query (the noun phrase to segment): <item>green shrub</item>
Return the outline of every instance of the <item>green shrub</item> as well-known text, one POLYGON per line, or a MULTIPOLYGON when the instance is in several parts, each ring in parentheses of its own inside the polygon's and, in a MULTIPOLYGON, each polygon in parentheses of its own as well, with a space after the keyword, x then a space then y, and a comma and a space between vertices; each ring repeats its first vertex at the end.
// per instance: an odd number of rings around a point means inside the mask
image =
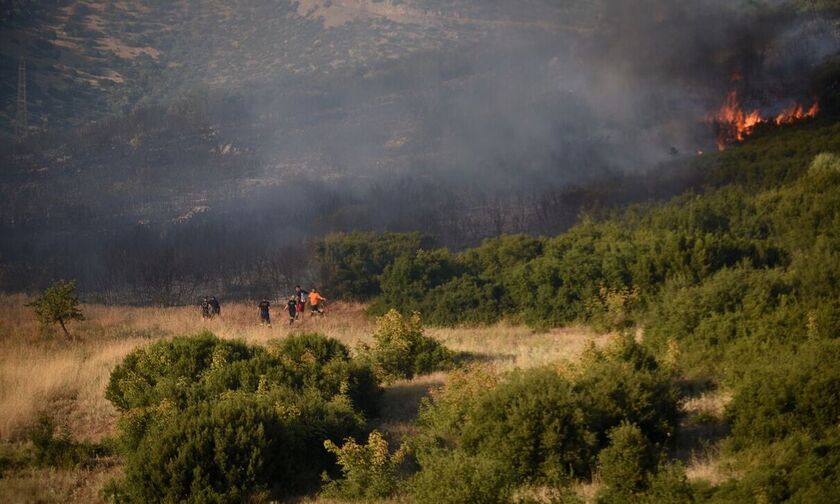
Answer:
POLYGON ((221 340, 207 330, 191 337, 179 337, 134 350, 112 371, 106 391, 106 398, 120 411, 156 405, 165 399, 173 401, 182 407, 191 401, 202 399, 200 381, 206 372, 226 366, 238 361, 250 359, 262 351, 247 347, 243 342, 221 340))
POLYGON ((381 390, 370 368, 361 363, 351 360, 348 348, 336 340, 317 334, 295 334, 266 351, 258 347, 250 347, 241 342, 222 340, 207 331, 191 337, 178 337, 133 351, 112 371, 105 396, 121 411, 139 408, 155 407, 166 400, 180 407, 233 390, 256 392, 261 385, 265 388, 278 387, 299 390, 311 388, 328 398, 344 393, 363 411, 370 414, 375 412, 381 390))
POLYGON ((504 465, 515 482, 538 481, 559 482, 570 476, 588 474, 595 455, 596 437, 587 424, 583 406, 578 401, 571 383, 551 369, 538 369, 521 372, 516 372, 490 392, 485 394, 468 413, 468 420, 461 429, 460 445, 468 454, 495 459, 504 465))
POLYGON ((514 304, 507 304, 499 300, 503 295, 503 291, 495 282, 483 280, 470 274, 464 274, 434 288, 424 296, 420 309, 426 320, 439 325, 474 324, 488 324, 496 322, 504 317, 516 317, 517 311, 514 304))
POLYGON ((412 479, 409 486, 410 493, 416 504, 507 504, 514 489, 515 482, 511 477, 505 464, 491 457, 479 456, 471 456, 460 450, 434 452, 418 458, 421 469, 412 479))
POLYGON ((323 439, 338 439, 361 432, 364 423, 347 402, 336 401, 328 402, 314 395, 231 393, 214 400, 197 403, 163 421, 154 421, 136 449, 126 455, 124 491, 132 502, 242 502, 252 495, 266 491, 283 494, 309 488, 317 482, 319 474, 330 466, 329 456, 323 446, 323 439))
POLYGON ((602 351, 591 346, 584 354, 575 370, 574 385, 576 394, 586 415, 586 422, 590 429, 598 435, 598 447, 604 447, 607 443, 607 432, 625 422, 629 422, 639 427, 644 435, 654 443, 663 444, 672 439, 677 423, 679 394, 672 376, 660 367, 649 351, 635 341, 631 335, 620 336, 602 351))
POLYGON ((840 342, 830 340, 811 342, 800 347, 795 353, 787 352, 783 359, 774 359, 771 365, 755 369, 742 386, 738 388, 726 411, 732 426, 732 441, 736 447, 747 447, 753 444, 777 441, 800 431, 808 432, 818 436, 825 430, 836 426, 840 420, 840 369, 837 364, 840 360, 840 342))
POLYGON ((554 368, 537 368, 499 376, 481 365, 454 372, 447 384, 422 403, 418 421, 420 432, 413 442, 424 473, 423 458, 446 458, 448 452, 461 451, 465 456, 491 460, 504 469, 505 481, 512 485, 533 484, 561 485, 575 478, 586 478, 591 474, 599 450, 608 445, 608 431, 627 422, 635 424, 641 435, 658 443, 650 450, 659 450, 672 436, 676 426, 678 394, 671 375, 661 370, 652 355, 629 336, 620 338, 604 350, 589 349, 578 364, 561 372, 554 368))
POLYGON ((454 354, 437 341, 423 334, 422 322, 417 312, 406 318, 394 309, 377 319, 377 326, 373 336, 375 341, 373 347, 362 346, 361 353, 373 366, 380 380, 389 381, 412 378, 413 376, 450 368, 454 363, 454 354))
POLYGON ((462 429, 472 410, 478 407, 486 394, 500 383, 502 377, 489 365, 473 364, 453 371, 449 374, 445 386, 432 390, 430 397, 423 398, 418 416, 418 424, 421 428, 422 444, 431 445, 434 449, 439 440, 447 446, 455 445, 460 437, 462 429))
POLYGON ((691 504, 696 501, 695 490, 688 481, 684 469, 680 463, 674 463, 664 466, 660 466, 656 472, 649 479, 649 487, 639 498, 640 504, 691 504))
POLYGON ((637 426, 627 423, 623 423, 609 432, 610 445, 598 454, 598 470, 604 486, 599 492, 598 503, 613 503, 626 502, 647 488, 649 473, 655 469, 656 461, 652 447, 642 432, 637 426))
POLYGON ((372 313, 384 313, 385 309, 394 308, 404 314, 422 311, 426 308, 436 304, 438 300, 428 297, 428 293, 437 287, 444 285, 466 272, 464 266, 458 261, 456 256, 444 249, 430 251, 420 250, 415 254, 398 257, 393 263, 386 267, 381 277, 381 294, 372 306, 372 313))
POLYGON ((331 292, 336 299, 344 299, 365 301, 381 293, 380 276, 387 266, 399 257, 413 254, 423 248, 428 248, 432 245, 431 240, 418 233, 386 233, 381 235, 372 233, 351 233, 349 234, 331 234, 318 241, 315 246, 315 266, 320 280, 324 285, 325 290, 331 292))
POLYGON ((369 435, 367 445, 358 445, 353 438, 347 438, 341 447, 328 440, 324 443, 326 449, 337 457, 338 464, 341 468, 342 478, 337 480, 330 479, 325 473, 324 478, 325 484, 322 493, 325 497, 346 500, 368 500, 385 498, 396 492, 400 481, 399 470, 406 453, 404 447, 391 454, 386 440, 376 430, 369 435))
POLYGON ((336 441, 363 433, 366 415, 374 411, 381 391, 372 369, 350 358, 348 349, 338 341, 316 334, 295 334, 265 350, 238 342, 222 341, 208 332, 192 337, 176 338, 133 351, 112 373, 106 395, 121 412, 118 424, 120 446, 126 458, 125 482, 108 494, 125 495, 130 502, 240 502, 255 495, 269 496, 309 489, 318 482, 320 473, 333 467, 334 461, 324 447, 324 440, 336 441))
POLYGON ((834 427, 820 439, 804 433, 794 434, 777 443, 756 445, 740 456, 753 461, 744 465, 741 477, 727 482, 712 490, 708 502, 716 504, 734 504, 744 502, 783 502, 803 504, 828 504, 840 501, 840 429, 834 427))
POLYGON ((97 459, 108 454, 108 450, 102 445, 83 443, 73 440, 68 430, 63 430, 57 436, 54 422, 47 416, 41 416, 36 423, 29 431, 28 436, 33 445, 34 464, 43 467, 69 468, 82 467, 91 467, 97 459))
POLYGON ((327 398, 340 394, 347 395, 358 409, 369 415, 375 414, 378 408, 381 390, 373 369, 364 363, 350 359, 349 349, 338 340, 315 333, 300 333, 291 335, 275 346, 269 348, 270 356, 284 364, 266 372, 266 377, 270 383, 277 383, 297 389, 312 388, 327 398))
POLYGON ((625 329, 632 326, 634 313, 637 309, 640 299, 640 294, 638 288, 608 288, 601 285, 597 295, 587 303, 587 311, 590 322, 597 328, 604 330, 625 329))
POLYGON ((529 492, 529 488, 524 487, 517 490, 511 502, 514 504, 585 504, 586 501, 576 493, 574 489, 570 487, 561 487, 557 488, 537 487, 535 491, 529 492))

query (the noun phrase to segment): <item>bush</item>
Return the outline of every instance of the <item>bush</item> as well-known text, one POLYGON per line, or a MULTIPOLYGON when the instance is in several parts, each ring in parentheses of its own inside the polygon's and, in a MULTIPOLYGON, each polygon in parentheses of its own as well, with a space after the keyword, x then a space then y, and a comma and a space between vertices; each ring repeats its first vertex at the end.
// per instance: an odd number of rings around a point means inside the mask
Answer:
MULTIPOLYGON (((640 435, 661 444, 651 446, 651 454, 673 435, 677 417, 677 391, 670 374, 662 371, 650 353, 629 336, 620 338, 604 350, 589 349, 578 364, 560 372, 555 368, 540 368, 514 372, 502 377, 481 366, 456 371, 446 385, 421 405, 419 420, 420 433, 413 442, 424 473, 429 465, 422 460, 443 460, 453 452, 463 452, 463 456, 492 460, 501 468, 507 485, 537 484, 562 485, 573 479, 591 475, 599 449, 607 447, 609 430, 630 422, 640 435)), ((631 427, 624 426, 614 436, 618 441, 626 438, 618 436, 631 427)), ((646 458, 643 470, 651 466, 646 458)))
POLYGON ((361 353, 372 365, 380 379, 387 382, 402 379, 409 379, 417 375, 450 368, 454 363, 454 354, 437 341, 424 335, 420 316, 417 312, 406 318, 395 310, 391 310, 383 316, 377 319, 377 325, 374 335, 374 347, 362 346, 361 353))
POLYGON ((364 301, 380 294, 380 276, 387 266, 399 257, 413 254, 422 248, 428 248, 432 245, 431 240, 417 233, 387 233, 379 235, 372 233, 353 233, 349 234, 331 234, 319 241, 315 247, 315 264, 320 280, 336 299, 358 300, 364 301))
POLYGON ((449 375, 445 386, 432 390, 429 397, 423 398, 418 416, 418 424, 421 428, 422 444, 430 445, 434 448, 438 440, 449 446, 455 445, 460 437, 462 429, 472 410, 478 407, 484 396, 498 385, 503 378, 488 365, 474 364, 453 371, 449 375))
POLYGON ((155 422, 136 450, 127 455, 125 491, 132 502, 243 502, 248 496, 261 492, 287 493, 307 488, 316 482, 321 471, 329 466, 328 456, 323 447, 323 438, 339 439, 349 433, 359 432, 363 425, 347 403, 326 403, 315 398, 298 398, 253 394, 233 393, 217 400, 198 403, 164 421, 155 422))
POLYGON ((607 432, 625 422, 629 422, 639 427, 644 435, 654 443, 662 444, 673 438, 677 423, 679 394, 672 376, 660 367, 649 351, 635 341, 630 334, 618 338, 602 351, 591 346, 585 353, 575 371, 574 382, 576 394, 583 406, 589 428, 598 435, 598 447, 607 446, 607 432))
POLYGON ((34 447, 34 461, 36 465, 43 467, 70 468, 81 467, 89 467, 93 465, 96 459, 107 455, 108 451, 104 446, 77 442, 72 439, 68 430, 63 430, 57 437, 55 425, 48 416, 41 416, 34 426, 30 429, 28 436, 34 447))
POLYGON ((465 272, 463 265, 458 261, 456 256, 444 249, 430 251, 420 250, 416 254, 402 256, 397 259, 385 269, 381 277, 381 294, 371 307, 373 313, 384 313, 383 308, 395 308, 400 312, 404 314, 420 311, 436 305, 437 300, 427 296, 435 288, 445 285, 465 272))
POLYGON ((369 414, 375 412, 381 390, 370 368, 350 359, 348 348, 336 340, 317 334, 295 334, 266 351, 258 347, 250 347, 241 342, 221 340, 207 330, 192 337, 179 337, 133 351, 112 372, 105 395, 120 411, 157 406, 166 400, 180 407, 233 390, 256 392, 259 388, 290 387, 295 390, 314 389, 327 398, 341 394, 347 395, 357 407, 369 414))
POLYGON ((571 476, 588 474, 595 455, 596 437, 587 424, 585 413, 574 392, 572 384, 551 369, 538 369, 521 372, 516 372, 490 392, 485 394, 468 413, 468 418, 461 430, 460 445, 468 454, 494 459, 503 464, 515 482, 539 481, 560 482, 571 476))
POLYGON ((180 406, 202 398, 200 381, 209 370, 216 369, 241 361, 250 359, 263 351, 247 347, 243 342, 221 340, 207 330, 191 337, 179 337, 135 350, 127 355, 112 371, 106 391, 106 398, 120 411, 156 405, 165 399, 171 401, 180 406))
POLYGON ((206 332, 193 337, 176 338, 131 352, 112 374, 106 395, 122 413, 118 423, 120 445, 126 456, 126 478, 121 486, 109 489, 109 495, 125 495, 130 502, 240 502, 256 494, 277 495, 312 488, 322 471, 332 468, 334 461, 324 447, 324 440, 336 441, 363 433, 365 413, 373 412, 380 390, 372 369, 349 358, 349 350, 338 341, 315 334, 295 334, 265 350, 238 342, 223 341, 206 332))
POLYGON ((646 488, 649 473, 655 469, 656 462, 652 447, 641 431, 637 426, 627 423, 623 423, 609 432, 610 445, 598 454, 598 467, 600 476, 605 487, 599 492, 598 503, 613 503, 626 502, 646 488))
POLYGON ((423 456, 418 461, 422 470, 415 474, 410 483, 410 493, 417 504, 504 504, 508 502, 514 488, 515 482, 511 477, 505 464, 493 458, 482 456, 471 456, 460 450, 437 452, 423 456))
POLYGON ((840 409, 840 372, 837 365, 840 360, 840 342, 830 340, 810 343, 802 346, 795 353, 787 352, 784 359, 775 358, 771 365, 756 369, 737 390, 726 411, 732 426, 732 442, 736 448, 745 448, 755 444, 777 441, 798 432, 806 432, 819 437, 824 431, 837 425, 840 409))
POLYGON ((655 474, 650 477, 649 487, 647 491, 641 495, 639 501, 643 504, 692 504, 696 499, 694 490, 688 481, 684 468, 679 463, 675 463, 664 466, 660 466, 655 474))
POLYGON ((386 440, 376 430, 369 435, 367 445, 358 445, 353 438, 347 438, 341 448, 328 439, 324 444, 326 450, 335 455, 341 468, 342 479, 332 480, 326 474, 322 477, 326 483, 321 493, 326 497, 347 500, 366 500, 387 498, 397 490, 400 479, 399 469, 406 454, 404 447, 391 454, 386 440))
POLYGON ((715 504, 734 504, 744 502, 783 502, 807 504, 828 504, 840 501, 840 429, 833 427, 820 439, 803 433, 794 434, 779 442, 766 445, 756 445, 741 457, 754 460, 745 464, 740 479, 728 481, 710 492, 708 502, 715 504))
POLYGON ((632 326, 634 313, 640 301, 640 294, 638 288, 608 288, 601 285, 596 296, 587 303, 587 311, 590 322, 596 327, 605 330, 625 329, 632 326))

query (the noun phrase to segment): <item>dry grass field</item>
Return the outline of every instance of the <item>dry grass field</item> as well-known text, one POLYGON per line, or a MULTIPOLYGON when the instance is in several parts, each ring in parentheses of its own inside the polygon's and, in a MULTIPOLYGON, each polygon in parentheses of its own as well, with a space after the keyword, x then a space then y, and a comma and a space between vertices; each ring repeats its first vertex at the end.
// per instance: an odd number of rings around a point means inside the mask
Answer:
MULTIPOLYGON (((74 341, 66 340, 59 330, 40 327, 23 296, 0 297, 0 457, 26 448, 26 432, 41 415, 48 415, 75 439, 99 443, 115 434, 116 411, 103 396, 111 370, 131 350, 174 335, 192 334, 207 328, 222 338, 238 338, 252 344, 263 344, 286 336, 293 331, 315 331, 337 338, 352 347, 369 340, 375 323, 365 317, 361 305, 333 304, 324 318, 307 316, 290 328, 282 311, 272 310, 273 328, 259 326, 255 303, 223 304, 221 318, 204 321, 194 307, 159 308, 89 305, 81 306, 87 320, 69 325, 74 341)), ((426 332, 454 350, 465 352, 502 370, 530 367, 574 358, 591 342, 603 346, 611 337, 580 327, 535 332, 523 326, 500 324, 489 327, 429 328, 426 332)), ((69 502, 98 502, 101 485, 120 473, 119 460, 110 458, 101 461, 94 468, 69 470, 28 468, 9 470, 0 477, 0 502, 64 503, 69 502)), ((373 421, 394 441, 410 431, 421 398, 447 379, 444 372, 390 385, 385 392, 382 417, 373 421)), ((709 409, 720 408, 711 398, 709 409)), ((699 464, 697 471, 714 471, 699 464)), ((690 406, 703 409, 708 405, 698 403, 690 406)))

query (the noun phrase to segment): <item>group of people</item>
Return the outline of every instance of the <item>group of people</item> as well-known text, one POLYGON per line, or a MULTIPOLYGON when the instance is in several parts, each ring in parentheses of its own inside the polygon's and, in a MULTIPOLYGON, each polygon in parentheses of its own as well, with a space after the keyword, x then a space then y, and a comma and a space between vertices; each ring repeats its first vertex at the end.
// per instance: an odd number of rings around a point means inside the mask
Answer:
MULTIPOLYGON (((321 295, 315 286, 309 291, 305 291, 297 284, 294 294, 288 300, 283 309, 286 311, 289 317, 289 325, 293 325, 298 318, 303 315, 308 302, 309 308, 310 316, 319 315, 324 316, 323 302, 328 300, 321 295)), ((267 298, 263 298, 258 305, 259 309, 261 325, 271 326, 270 313, 271 304, 267 298)))
POLYGON ((202 301, 201 306, 202 318, 206 319, 210 319, 216 316, 220 316, 221 312, 220 304, 215 295, 209 297, 205 296, 202 301))
MULTIPOLYGON (((307 304, 309 305, 310 316, 319 315, 324 316, 324 303, 328 300, 321 295, 315 286, 310 291, 306 291, 297 285, 293 294, 284 306, 283 310, 287 312, 289 317, 289 325, 291 325, 303 315, 307 304)), ((211 319, 221 314, 221 308, 216 296, 204 296, 200 305, 202 318, 207 319, 211 319)), ((258 304, 260 320, 261 325, 271 326, 271 320, 270 313, 271 303, 267 298, 263 298, 258 304)))

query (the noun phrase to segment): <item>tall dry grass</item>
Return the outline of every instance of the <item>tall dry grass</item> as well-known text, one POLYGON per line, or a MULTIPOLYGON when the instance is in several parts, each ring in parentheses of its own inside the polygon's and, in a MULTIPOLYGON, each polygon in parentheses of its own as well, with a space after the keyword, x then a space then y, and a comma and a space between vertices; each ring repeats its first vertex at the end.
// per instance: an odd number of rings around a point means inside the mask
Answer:
MULTIPOLYGON (((273 327, 260 327, 256 303, 223 304, 221 317, 204 321, 196 307, 139 307, 88 305, 81 306, 87 320, 68 326, 75 339, 68 342, 57 330, 41 328, 23 296, 4 296, 0 303, 0 440, 16 439, 41 413, 49 413, 80 439, 97 441, 112 434, 117 413, 103 397, 111 370, 133 349, 173 335, 192 334, 206 329, 223 338, 237 338, 252 344, 264 344, 297 331, 316 331, 338 339, 352 347, 370 340, 375 322, 364 316, 362 305, 335 303, 324 318, 307 314, 290 326, 284 312, 273 309, 273 327)), ((465 352, 478 359, 494 362, 501 370, 539 365, 573 357, 580 352, 588 341, 605 342, 607 338, 581 328, 565 329, 536 333, 524 327, 500 324, 489 327, 444 329, 430 328, 428 333, 456 351, 465 352)))
MULTIPOLYGON (((334 303, 325 317, 310 317, 308 313, 290 327, 284 312, 276 308, 272 310, 273 327, 260 327, 256 303, 223 304, 221 318, 203 320, 197 307, 141 307, 86 305, 81 307, 87 320, 67 326, 75 339, 69 342, 57 328, 42 328, 36 320, 25 296, 0 296, 0 444, 22 440, 28 428, 43 414, 49 415, 76 439, 97 442, 114 435, 117 413, 104 396, 111 370, 132 350, 175 335, 193 334, 206 329, 223 338, 234 338, 261 345, 299 331, 319 332, 338 339, 351 347, 370 341, 376 323, 364 315, 362 305, 334 303)), ((610 338, 582 328, 570 328, 537 333, 527 328, 502 323, 491 327, 429 328, 426 332, 454 350, 467 353, 472 358, 488 362, 503 371, 516 367, 530 367, 573 358, 592 340, 601 345, 610 338)), ((119 467, 112 464, 93 470, 24 469, 0 478, 0 502, 97 502, 99 489, 109 477, 119 474, 119 467)), ((411 432, 420 401, 431 389, 446 382, 446 373, 437 373, 390 385, 385 392, 382 417, 374 425, 396 442, 411 432)))
POLYGON ((89 305, 81 306, 87 320, 68 325, 74 340, 69 342, 54 328, 41 328, 23 296, 5 296, 0 301, 0 425, 0 441, 17 439, 40 414, 49 414, 79 439, 97 441, 112 434, 117 413, 103 396, 111 371, 131 350, 161 339, 183 334, 193 334, 206 329, 212 331, 220 337, 241 339, 253 344, 264 344, 271 340, 284 337, 293 331, 316 331, 331 335, 351 345, 356 345, 372 332, 372 322, 366 319, 358 305, 335 304, 326 317, 311 317, 307 314, 290 328, 287 317, 275 310, 273 327, 261 327, 258 322, 258 313, 255 304, 240 303, 223 306, 223 317, 204 321, 196 307, 161 308, 89 305))

